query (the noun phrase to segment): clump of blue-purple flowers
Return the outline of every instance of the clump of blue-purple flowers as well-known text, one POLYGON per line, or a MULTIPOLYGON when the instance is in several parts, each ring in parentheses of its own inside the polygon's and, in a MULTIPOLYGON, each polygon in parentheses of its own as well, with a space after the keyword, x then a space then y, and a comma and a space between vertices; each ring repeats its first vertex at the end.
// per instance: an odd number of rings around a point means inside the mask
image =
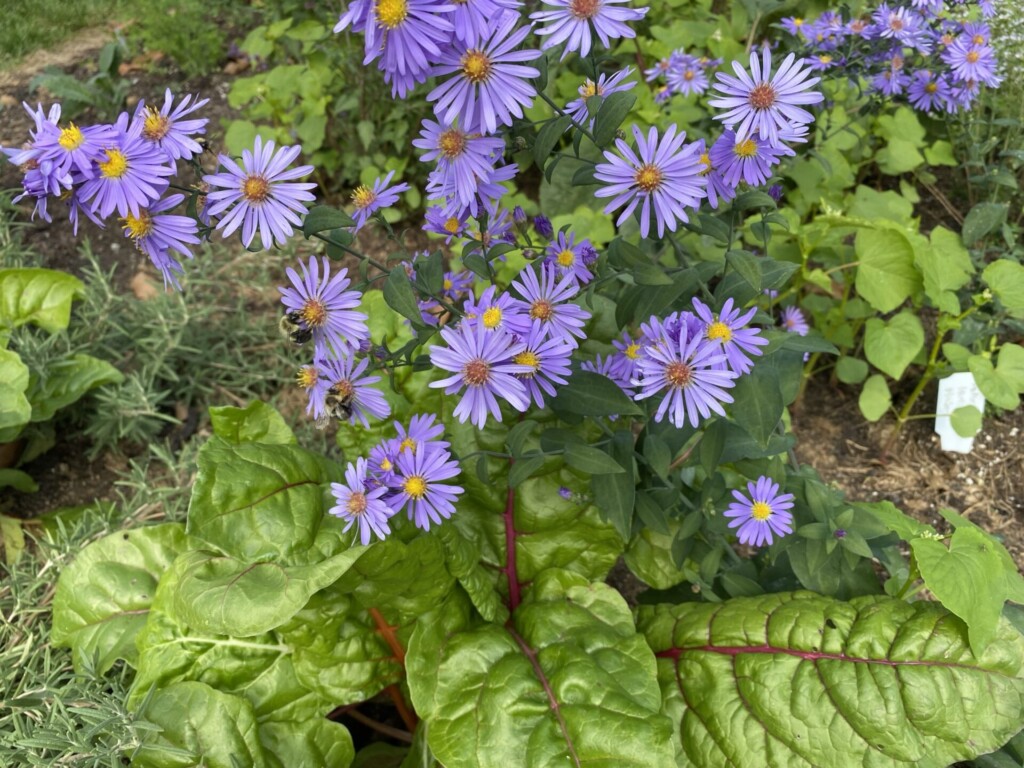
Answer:
POLYGON ((906 3, 881 3, 869 16, 846 19, 839 12, 829 11, 812 20, 793 17, 783 19, 782 27, 805 43, 811 67, 819 71, 833 70, 856 80, 863 80, 870 91, 886 98, 903 97, 917 110, 925 112, 956 112, 970 107, 979 94, 982 86, 997 87, 1001 81, 995 50, 991 47, 988 23, 971 17, 970 9, 977 8, 983 18, 992 17, 995 9, 989 0, 946 2, 939 0, 913 0, 906 3))

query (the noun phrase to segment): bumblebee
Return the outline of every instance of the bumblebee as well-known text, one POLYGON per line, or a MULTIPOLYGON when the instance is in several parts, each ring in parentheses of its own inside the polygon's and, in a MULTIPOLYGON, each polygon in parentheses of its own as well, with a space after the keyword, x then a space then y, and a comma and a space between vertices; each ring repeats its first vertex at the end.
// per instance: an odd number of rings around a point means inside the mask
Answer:
POLYGON ((280 319, 279 328, 283 336, 292 341, 295 345, 300 346, 311 340, 314 332, 303 322, 301 313, 297 311, 289 311, 280 319))
POLYGON ((323 412, 316 422, 316 426, 320 429, 326 428, 332 418, 341 421, 349 419, 353 413, 355 391, 350 382, 346 380, 334 384, 326 393, 323 412))

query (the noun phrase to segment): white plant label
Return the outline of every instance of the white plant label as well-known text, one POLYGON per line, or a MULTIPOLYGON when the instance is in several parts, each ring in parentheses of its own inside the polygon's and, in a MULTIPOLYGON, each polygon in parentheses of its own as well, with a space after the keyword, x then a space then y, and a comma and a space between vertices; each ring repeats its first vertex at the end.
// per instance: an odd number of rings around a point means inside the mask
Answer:
POLYGON ((977 387, 972 372, 959 372, 939 381, 936 411, 935 432, 940 436, 941 450, 966 454, 971 452, 974 442, 974 437, 962 437, 954 429, 951 422, 951 416, 957 408, 973 405, 984 413, 985 397, 977 387))

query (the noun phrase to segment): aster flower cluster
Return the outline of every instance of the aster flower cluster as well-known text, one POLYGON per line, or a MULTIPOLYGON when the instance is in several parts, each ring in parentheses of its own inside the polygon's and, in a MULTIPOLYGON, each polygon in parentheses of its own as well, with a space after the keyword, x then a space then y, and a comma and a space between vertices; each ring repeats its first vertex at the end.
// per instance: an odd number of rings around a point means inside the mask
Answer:
POLYGON ((492 285, 477 298, 471 294, 464 303, 465 314, 456 327, 443 327, 440 334, 444 344, 430 347, 430 358, 434 367, 451 374, 429 386, 462 395, 453 413, 461 422, 469 421, 480 429, 489 417, 502 421, 501 403, 506 403, 519 412, 526 412, 532 404, 543 409, 546 397, 555 396, 556 387, 568 383, 571 356, 585 335, 585 326, 591 315, 572 301, 579 291, 579 283, 572 273, 561 275, 553 264, 543 263, 536 268, 528 265, 511 285, 512 292, 500 292, 492 285))
POLYGON ((753 369, 753 358, 762 354, 760 347, 769 344, 758 328, 749 325, 757 309, 744 310, 735 306, 731 298, 726 300, 718 313, 695 297, 692 301, 693 311, 675 312, 663 318, 653 317, 641 325, 640 334, 635 337, 627 331, 614 344, 616 352, 603 359, 599 357, 584 368, 604 375, 613 380, 629 396, 638 401, 658 396, 663 396, 653 418, 657 423, 667 418, 678 429, 688 423, 695 428, 713 414, 725 416, 724 405, 733 402, 730 391, 740 376, 753 369))
POLYGON ((189 247, 199 243, 199 225, 191 218, 170 213, 186 199, 180 194, 165 196, 179 160, 190 161, 203 150, 195 138, 205 133, 207 119, 189 117, 208 102, 187 95, 176 103, 169 89, 160 108, 140 101, 133 113, 122 113, 114 123, 84 126, 61 120, 62 110, 58 103, 46 112, 40 104, 34 109, 24 104, 34 123, 29 142, 21 148, 0 148, 10 161, 22 170, 22 192, 14 200, 34 199, 34 214, 52 223, 51 203, 63 204, 76 235, 81 214, 103 228, 105 220, 117 214, 126 234, 162 273, 166 285, 178 286, 177 276, 183 270, 177 256, 193 257, 189 247))
POLYGON ((722 59, 713 59, 705 55, 698 56, 687 53, 682 48, 657 61, 652 67, 644 71, 646 82, 658 84, 655 94, 655 102, 662 103, 677 95, 686 96, 703 94, 709 87, 709 72, 722 64, 722 59))
MULTIPOLYGON (((751 53, 749 74, 738 62, 733 62, 734 76, 718 72, 715 87, 719 94, 708 103, 727 111, 715 117, 725 125, 725 130, 709 149, 704 139, 687 143, 685 133, 672 124, 662 133, 654 126, 645 135, 634 125, 632 147, 622 138, 616 140, 616 151, 605 151, 605 162, 596 165, 594 176, 603 186, 595 193, 598 198, 612 198, 604 209, 607 214, 620 209, 617 225, 638 213, 642 237, 649 236, 653 224, 659 238, 689 221, 689 212, 698 209, 705 198, 713 209, 735 197, 741 184, 757 187, 767 184, 773 169, 784 157, 796 154, 790 144, 803 143, 814 116, 803 107, 821 102, 824 95, 812 89, 819 81, 803 61, 790 54, 773 75, 770 49, 751 53)), ((647 71, 648 78, 659 76, 660 64, 647 71)))
POLYGON ((782 20, 782 27, 806 44, 812 66, 817 70, 837 69, 855 80, 863 79, 871 92, 885 98, 902 97, 921 112, 953 112, 970 108, 983 86, 997 88, 1001 81, 996 54, 990 43, 990 31, 987 22, 969 19, 978 15, 988 19, 995 11, 987 1, 947 3, 942 0, 912 0, 903 4, 883 2, 868 16, 848 19, 831 10, 812 20, 791 17, 782 20))
POLYGON ((451 444, 441 439, 444 429, 434 415, 412 416, 408 430, 399 422, 393 423, 398 436, 383 441, 371 450, 369 457, 361 457, 347 466, 345 483, 332 483, 331 489, 337 503, 330 512, 346 521, 345 532, 357 524, 361 543, 366 546, 374 535, 382 541, 391 531, 388 520, 403 510, 416 527, 426 530, 451 516, 455 511, 454 503, 463 492, 463 488, 448 482, 458 476, 461 470, 448 449, 451 444))

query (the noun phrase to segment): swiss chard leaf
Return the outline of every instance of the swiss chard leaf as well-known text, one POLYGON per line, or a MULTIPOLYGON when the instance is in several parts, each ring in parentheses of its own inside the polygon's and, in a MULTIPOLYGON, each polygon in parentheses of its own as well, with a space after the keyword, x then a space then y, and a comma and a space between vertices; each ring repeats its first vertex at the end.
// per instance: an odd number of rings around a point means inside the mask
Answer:
POLYGON ((51 420, 57 411, 77 401, 91 389, 110 383, 118 383, 124 380, 123 374, 108 363, 91 356, 82 354, 75 354, 65 359, 48 364, 42 376, 33 375, 27 394, 32 407, 32 422, 51 420))
POLYGON ((69 323, 72 302, 83 289, 83 283, 78 278, 60 271, 38 268, 0 269, 0 328, 15 328, 31 323, 51 333, 66 329, 69 323))
POLYGON ((297 442, 296 437, 279 412, 271 406, 259 400, 254 400, 244 408, 230 406, 210 407, 209 411, 214 434, 231 443, 237 444, 247 442, 270 444, 293 444, 297 442))
POLYGON ((691 603, 674 606, 640 606, 637 624, 657 655, 664 702, 662 711, 672 717, 677 727, 676 745, 679 766, 759 765, 774 766, 868 765, 876 767, 940 767, 993 750, 1021 728, 1024 712, 1024 637, 1004 621, 988 651, 979 658, 970 652, 964 625, 935 603, 909 603, 884 597, 860 597, 846 603, 806 591, 734 599, 720 605, 691 603))

